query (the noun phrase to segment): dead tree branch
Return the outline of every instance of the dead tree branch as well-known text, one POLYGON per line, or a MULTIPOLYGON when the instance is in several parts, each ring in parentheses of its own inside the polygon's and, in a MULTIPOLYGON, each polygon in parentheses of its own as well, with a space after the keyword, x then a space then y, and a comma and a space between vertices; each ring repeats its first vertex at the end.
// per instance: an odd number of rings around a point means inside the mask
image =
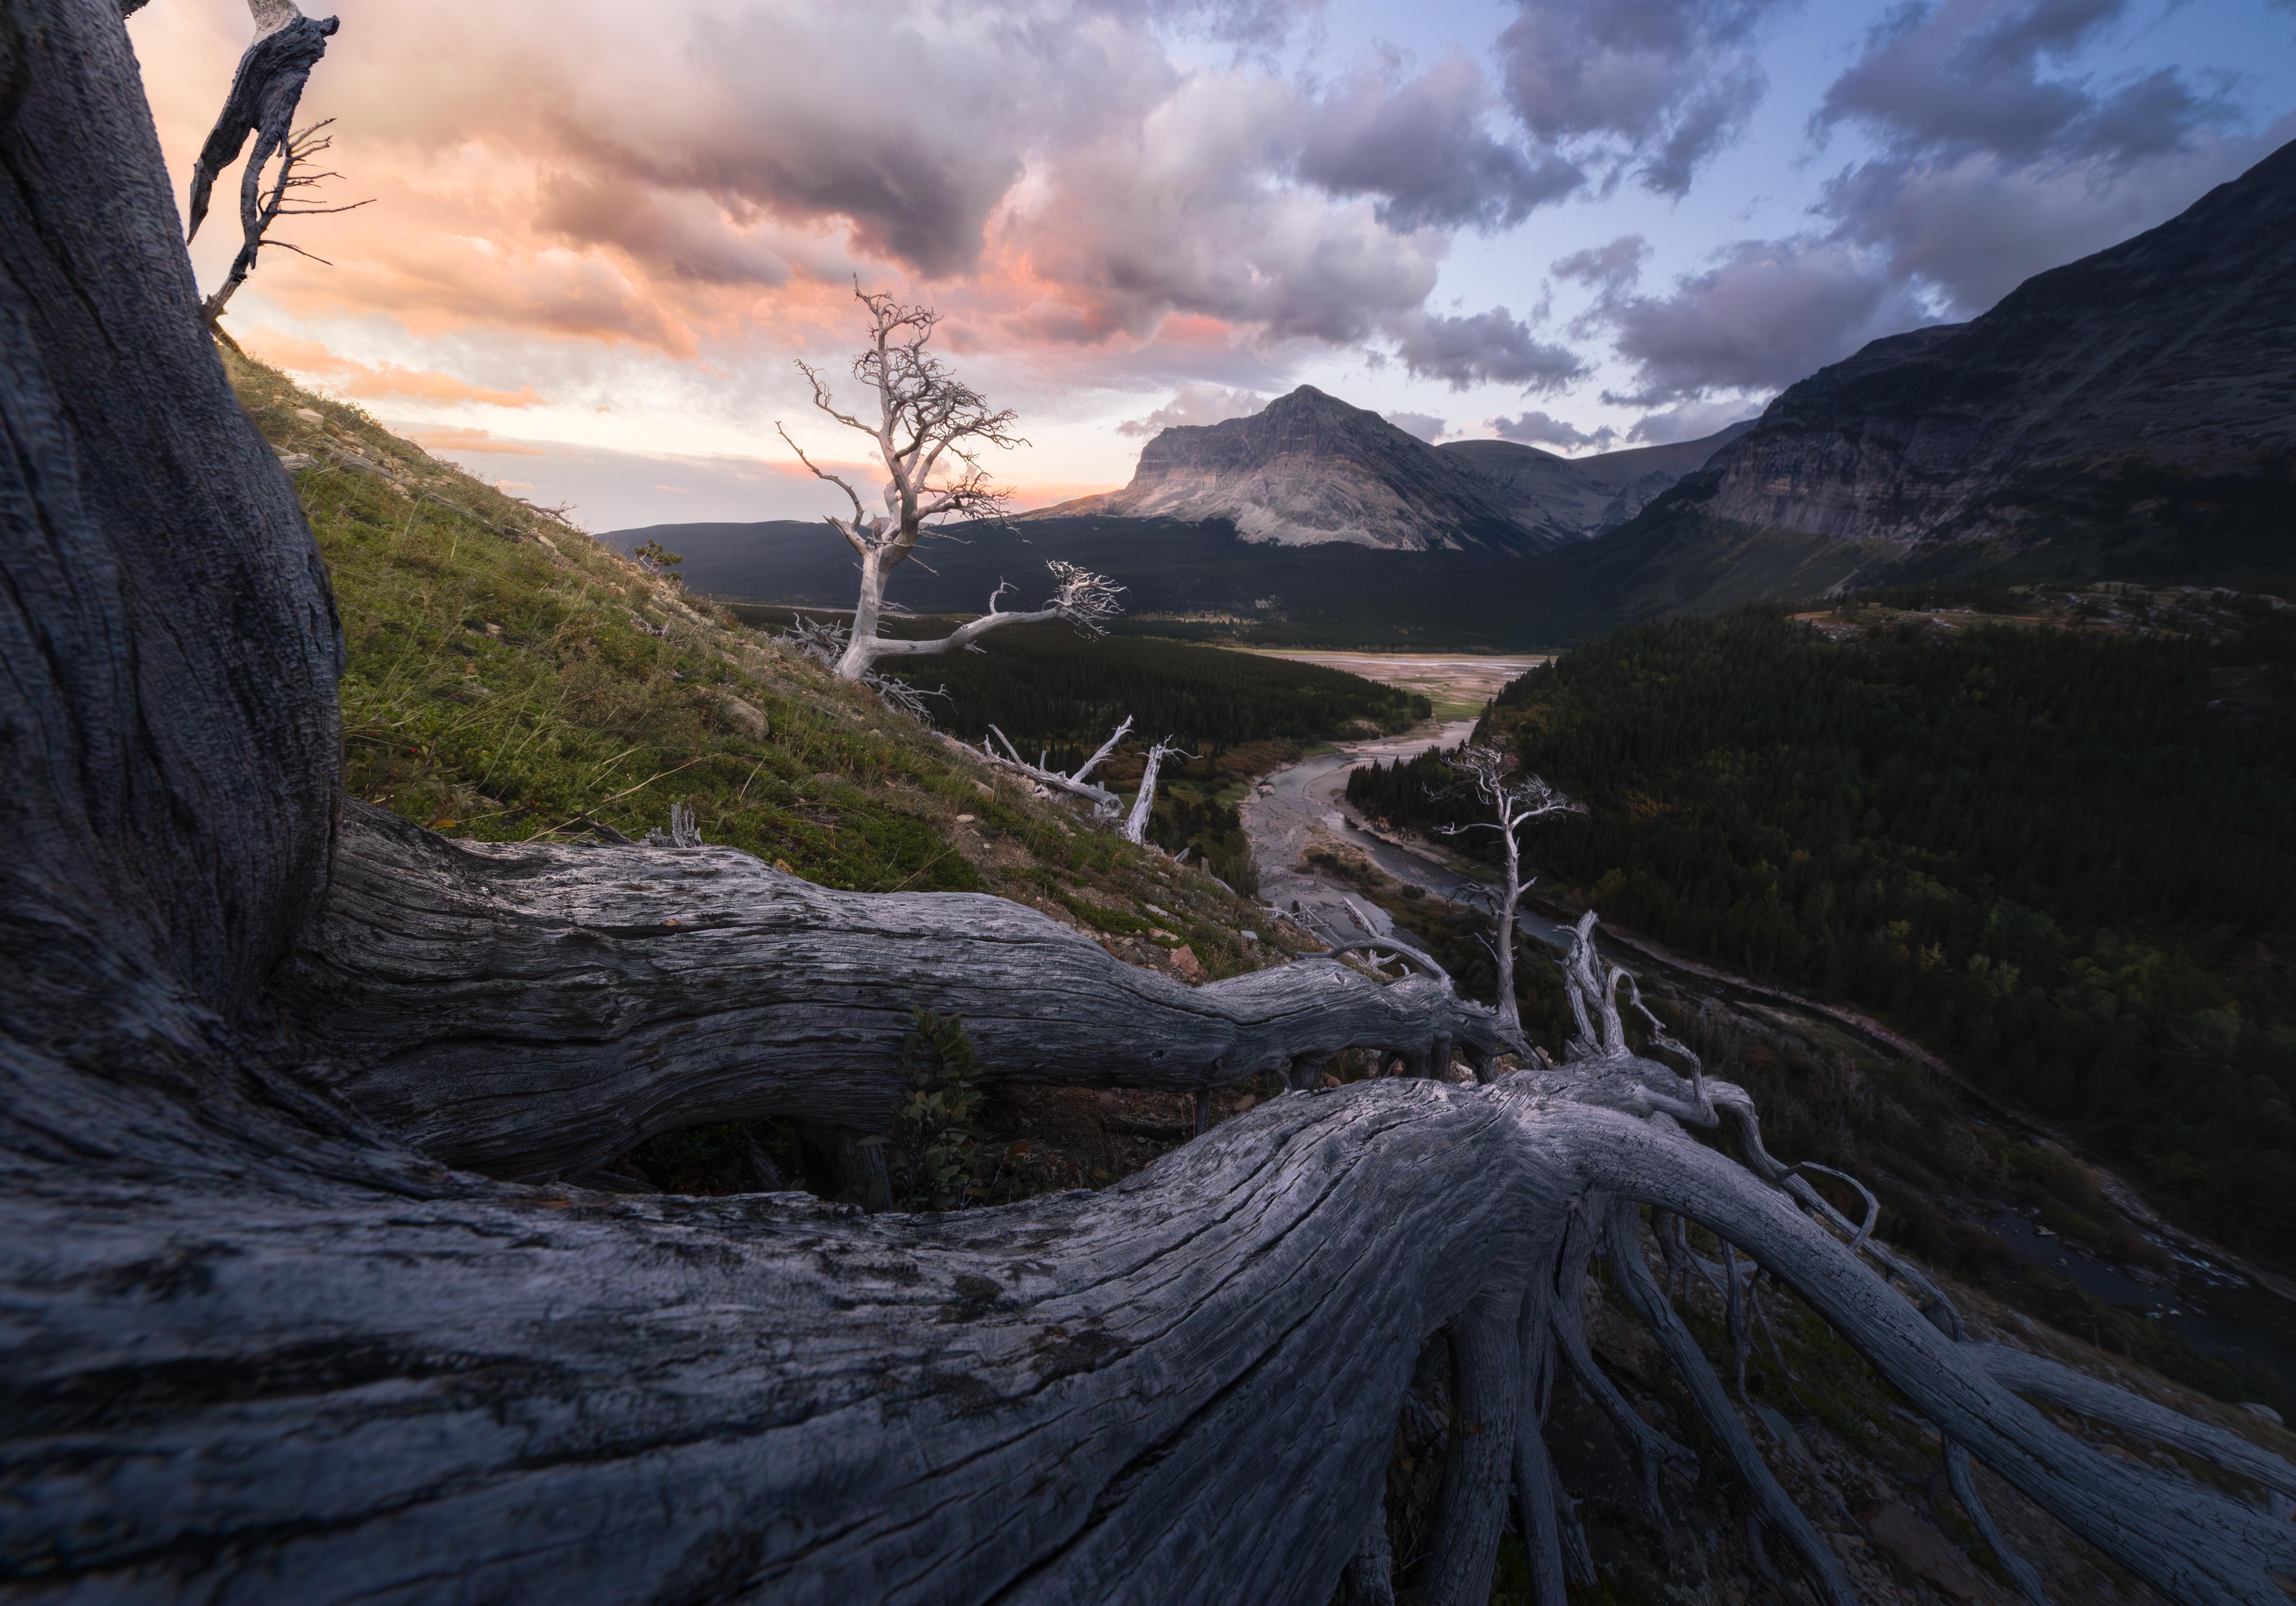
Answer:
POLYGON ((1438 827, 1444 835, 1475 831, 1496 831, 1503 848, 1504 880, 1491 899, 1495 925, 1492 950, 1497 965, 1496 1005, 1505 1019, 1519 1021, 1519 1006, 1514 995, 1516 921, 1521 896, 1528 884, 1521 873, 1520 830, 1533 821, 1560 813, 1586 813, 1586 807, 1562 796, 1538 775, 1513 776, 1513 760, 1495 746, 1472 745, 1464 747, 1450 763, 1461 779, 1451 790, 1464 789, 1489 810, 1494 818, 1464 826, 1438 827))

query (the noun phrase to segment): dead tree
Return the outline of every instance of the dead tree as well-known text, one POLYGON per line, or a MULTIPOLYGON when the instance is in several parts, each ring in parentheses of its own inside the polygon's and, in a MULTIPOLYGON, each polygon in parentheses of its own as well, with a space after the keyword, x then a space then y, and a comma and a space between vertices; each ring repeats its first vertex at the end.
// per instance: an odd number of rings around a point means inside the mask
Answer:
POLYGON ((1560 813, 1586 811, 1535 774, 1514 777, 1513 758, 1496 747, 1477 744, 1464 747, 1451 763, 1467 793, 1492 812, 1494 819, 1438 828, 1444 835, 1486 830, 1496 832, 1503 849, 1504 880, 1490 897, 1495 922, 1491 948, 1497 967, 1496 1005, 1503 1020, 1519 1025, 1519 1007, 1514 990, 1516 922, 1521 897, 1528 884, 1521 874, 1520 829, 1535 820, 1560 813))
MULTIPOLYGON (((208 211, 213 183, 239 156, 251 134, 257 143, 242 174, 241 214, 244 242, 234 267, 234 290, 252 268, 265 224, 262 175, 273 154, 291 146, 294 116, 309 76, 340 25, 337 18, 314 19, 303 15, 291 0, 248 0, 257 33, 240 61, 221 111, 195 162, 187 201, 187 239, 194 238, 208 211)), ((211 326, 220 307, 207 317, 211 326)))
POLYGON ((1136 845, 1144 845, 1146 840, 1146 830, 1152 809, 1162 760, 1171 756, 1192 757, 1168 737, 1152 746, 1145 756, 1143 776, 1122 829, 1126 840, 1136 845))
POLYGON ((989 1058, 1035 1053, 1042 1074, 1112 1083, 1378 1034, 1504 1036, 1496 1016, 1418 979, 1387 987, 1324 961, 1190 990, 1089 970, 1084 938, 983 899, 829 894, 723 848, 455 845, 340 799, 340 631, 308 526, 204 335, 117 0, 4 0, 11 70, 0 123, 0 719, 12 769, 0 807, 0 1589, 26 1599, 1325 1601, 1377 1523, 1389 1446, 1421 1346, 1448 1330, 1462 1401, 1487 1426, 1455 1459, 1419 1587, 1434 1602, 1482 1600, 1511 1490, 1554 1602, 1561 1524, 1538 1424, 1547 1379, 1584 1354, 1575 1300, 1599 1249, 1696 1391, 1753 1507, 1829 1600, 1848 1598, 1838 1565, 1775 1490, 1643 1259, 1641 1211, 1699 1224, 1802 1296, 1956 1446, 2173 1599, 2282 1606, 2296 1532, 2261 1505, 2089 1449, 2027 1404, 1898 1260, 1762 1150, 1750 1101, 1655 1037, 1672 1066, 1635 1052, 1612 972, 1578 967, 1585 1050, 1569 1064, 1470 1087, 1407 1077, 1274 1098, 1114 1187, 986 1211, 868 1217, 800 1195, 629 1198, 454 1169, 443 1151, 577 1157, 663 1122, 795 1107, 858 1107, 910 1002, 962 1001, 989 1058), (1685 1135, 1690 1124, 1730 1127, 1742 1164, 1685 1135))
MULTIPOLYGON (((201 319, 215 331, 230 300, 258 264, 259 250, 266 245, 286 250, 331 266, 329 261, 288 241, 270 239, 270 229, 280 217, 333 215, 372 204, 370 200, 337 206, 312 206, 301 193, 340 174, 313 169, 312 160, 332 148, 332 137, 323 132, 334 121, 331 118, 291 134, 281 148, 281 164, 275 182, 243 216, 244 240, 226 278, 201 305, 201 319)), ((250 159, 249 174, 258 173, 257 160, 250 159)))
POLYGON ((1061 561, 1047 562, 1057 586, 1052 599, 1039 610, 1006 610, 1003 602, 1018 589, 1004 582, 989 596, 988 611, 944 637, 923 640, 886 638, 880 634, 889 574, 912 555, 932 520, 995 518, 1008 502, 978 460, 981 449, 1026 444, 1012 430, 1016 414, 996 409, 926 348, 939 315, 929 307, 902 305, 887 294, 861 291, 855 292, 870 316, 869 343, 853 364, 854 375, 875 396, 876 421, 871 422, 839 408, 821 372, 800 360, 819 411, 869 439, 886 472, 882 514, 871 514, 852 483, 816 464, 778 422, 777 431, 815 476, 842 489, 851 506, 850 517, 827 516, 826 521, 851 545, 860 561, 861 580, 854 619, 836 673, 858 681, 881 659, 937 654, 966 648, 987 632, 1009 625, 1062 619, 1094 635, 1119 610, 1116 596, 1124 589, 1103 577, 1061 561))
POLYGON ((1032 765, 1021 758, 1010 738, 993 724, 988 728, 988 736, 976 750, 987 762, 1023 776, 1042 797, 1059 793, 1078 799, 1092 805, 1092 816, 1097 823, 1113 819, 1122 806, 1119 794, 1089 780, 1090 775, 1114 753, 1134 722, 1128 716, 1100 747, 1071 772, 1064 773, 1051 769, 1049 753, 1040 753, 1039 760, 1032 765))

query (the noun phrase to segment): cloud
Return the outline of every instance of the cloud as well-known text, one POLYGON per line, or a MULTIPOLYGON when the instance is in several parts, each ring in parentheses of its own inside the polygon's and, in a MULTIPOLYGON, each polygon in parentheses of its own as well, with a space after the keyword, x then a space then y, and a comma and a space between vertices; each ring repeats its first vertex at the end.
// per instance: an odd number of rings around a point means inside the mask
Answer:
POLYGON ((1141 418, 1121 422, 1116 432, 1126 437, 1149 437, 1172 427, 1208 425, 1257 413, 1267 406, 1268 397, 1257 392, 1204 383, 1182 385, 1171 402, 1141 418))
POLYGON ((2048 63, 2067 63, 2122 18, 2127 0, 1939 0, 1899 9, 1869 33, 1861 56, 1830 86, 1812 125, 1820 133, 1847 120, 1860 125, 1901 155, 1921 153, 1954 159, 1981 152, 2016 164, 2053 157, 2096 157, 2124 163, 2177 149, 2198 128, 2223 119, 2228 109, 2223 93, 2201 94, 2174 68, 2163 68, 2100 87, 2087 73, 2046 70, 2048 63))
POLYGON ((1431 444, 1440 438, 1447 430, 1446 421, 1439 416, 1415 412, 1400 411, 1383 414, 1385 420, 1405 432, 1431 444))
POLYGON ((507 495, 518 492, 531 491, 535 488, 534 483, 516 481, 508 479, 496 479, 494 487, 498 492, 507 495))
POLYGON ((246 331, 241 341, 252 356, 280 369, 320 381, 345 397, 361 399, 408 398, 446 405, 473 403, 511 408, 525 408, 543 404, 545 398, 527 385, 513 392, 475 386, 444 373, 410 369, 387 363, 371 365, 337 356, 320 342, 291 337, 266 325, 258 325, 246 331))
POLYGON ((2239 115, 2226 84, 2198 85, 2171 66, 2103 82, 2079 66, 2081 53, 2105 39, 2126 15, 2127 0, 1940 0, 1906 7, 1868 33, 1858 58, 1832 83, 1811 125, 1818 135, 1849 124, 1879 143, 1882 154, 1847 168, 1828 183, 1817 211, 1833 224, 1833 237, 1880 252, 1892 278, 1920 281, 1954 312, 1979 313, 2026 277, 2110 245, 2161 222, 2267 152, 2288 129, 2258 138, 2223 132, 2239 115))
POLYGON ((1389 326, 1401 360, 1414 375, 1444 380, 1456 391, 1485 382, 1520 385, 1526 394, 1554 394, 1590 371, 1579 356, 1562 346, 1538 341, 1526 324, 1513 318, 1504 306, 1479 314, 1457 316, 1416 313, 1395 319, 1389 326))
POLYGON ((658 483, 652 487, 653 491, 681 495, 688 494, 685 487, 658 483))
POLYGON ((1741 400, 1685 401, 1663 411, 1646 414, 1628 430, 1626 438, 1636 443, 1660 445, 1703 438, 1734 424, 1759 415, 1760 409, 1741 400))
POLYGON ((1585 249, 1554 261, 1550 270, 1559 278, 1587 284, 1605 292, 1615 293, 1628 288, 1638 280, 1643 263, 1652 252, 1649 245, 1639 233, 1619 237, 1603 246, 1585 249))
POLYGON ((1199 73, 1187 78, 1138 123, 1054 152, 1010 212, 999 239, 1037 298, 1010 326, 1023 338, 1089 343, 1119 335, 1148 340, 1172 314, 1201 315, 1251 329, 1266 340, 1308 340, 1344 346, 1362 342, 1393 315, 1420 307, 1432 290, 1447 241, 1425 231, 1398 234, 1380 223, 1370 203, 1333 204, 1287 179, 1302 108, 1289 86, 1276 80, 1199 73))
POLYGON ((1566 197, 1586 182, 1579 167, 1551 152, 1532 153, 1494 138, 1483 125, 1491 100, 1478 63, 1454 50, 1417 78, 1398 84, 1391 71, 1361 71, 1314 110, 1307 123, 1299 168, 1301 176, 1338 196, 1376 196, 1375 216, 1390 228, 1406 232, 1427 226, 1468 226, 1486 233, 1519 225, 1535 208, 1566 197))
POLYGON ((1934 321, 1911 287, 1893 280, 1864 254, 1841 244, 1821 241, 1742 242, 1707 272, 1683 276, 1665 296, 1613 295, 1589 315, 1611 329, 1616 352, 1635 366, 1635 389, 1605 400, 1644 406, 1705 397, 1710 391, 1775 391, 1847 355, 1874 338, 1934 321))
POLYGON ((405 429, 405 436, 430 453, 453 452, 479 455, 502 455, 529 456, 547 456, 545 447, 496 439, 481 428, 425 426, 405 429))
POLYGON ((2236 176, 2296 132, 2296 118, 2289 118, 2258 136, 2203 140, 2186 149, 2112 171, 2095 162, 2018 167, 1980 153, 1949 161, 1871 162, 1849 170, 1828 184, 1821 210, 1834 223, 1834 237, 1880 252, 1890 276, 1931 286, 1952 310, 1967 316, 1982 311, 2030 275, 2100 250, 2168 220, 2216 184, 2236 176))
MULTIPOLYGON (((659 0, 638 28, 618 0, 502 0, 481 9, 439 0, 400 0, 314 77, 312 108, 340 118, 336 161, 378 206, 316 223, 335 269, 284 258, 256 287, 278 307, 313 321, 381 314, 420 337, 478 330, 649 347, 685 364, 758 348, 818 349, 850 329, 840 295, 851 276, 943 307, 950 349, 1096 348, 1112 359, 1158 337, 1166 319, 1209 319, 1237 347, 1360 343, 1427 299, 1456 228, 1502 225, 1571 176, 1496 137, 1447 96, 1492 100, 1468 57, 1447 57, 1424 73, 1374 72, 1316 99, 1261 56, 1315 9, 1308 0, 1001 0, 996 6, 947 7, 933 0, 861 0, 830 9, 659 0), (1180 36, 1237 45, 1235 64, 1223 70, 1180 36)), ((202 135, 247 25, 237 0, 187 0, 137 16, 171 156, 180 167, 202 135)))
POLYGON ((1516 417, 1498 416, 1484 421, 1484 425, 1500 438, 1529 445, 1554 446, 1574 450, 1592 446, 1607 450, 1617 437, 1617 430, 1606 424, 1588 432, 1541 411, 1526 411, 1516 417))
POLYGON ((1526 127, 1539 139, 1611 164, 1615 174, 1632 168, 1645 188, 1677 197, 1687 191, 1697 168, 1740 132, 1766 89, 1766 78, 1751 49, 1762 22, 1789 7, 1792 0, 1519 0, 1520 13, 1498 40, 1507 97, 1526 127))

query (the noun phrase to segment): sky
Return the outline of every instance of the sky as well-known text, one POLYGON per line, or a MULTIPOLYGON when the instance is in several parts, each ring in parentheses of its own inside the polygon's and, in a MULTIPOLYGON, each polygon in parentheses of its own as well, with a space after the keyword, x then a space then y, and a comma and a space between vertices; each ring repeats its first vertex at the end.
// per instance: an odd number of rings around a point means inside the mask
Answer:
MULTIPOLYGON (((834 7, 791 0, 339 0, 340 31, 309 80, 300 121, 333 119, 320 201, 373 203, 275 231, 315 258, 268 250, 226 322, 248 349, 490 479, 601 530, 664 522, 815 517, 844 505, 778 438, 777 422, 825 464, 857 464, 867 444, 816 413, 798 361, 814 363, 849 399, 862 286, 939 309, 935 344, 964 379, 1016 414, 1026 444, 988 462, 1023 508, 1120 486, 1157 430, 1240 415, 1308 382, 1433 440, 1499 436, 1573 455, 1706 435, 1874 337, 1981 312, 2023 279, 2163 222, 2296 135, 2296 0, 843 0, 834 7)), ((129 21, 178 197, 253 29, 247 0, 154 0, 129 21)), ((237 244, 221 205, 192 246, 202 288, 219 281, 237 244)))

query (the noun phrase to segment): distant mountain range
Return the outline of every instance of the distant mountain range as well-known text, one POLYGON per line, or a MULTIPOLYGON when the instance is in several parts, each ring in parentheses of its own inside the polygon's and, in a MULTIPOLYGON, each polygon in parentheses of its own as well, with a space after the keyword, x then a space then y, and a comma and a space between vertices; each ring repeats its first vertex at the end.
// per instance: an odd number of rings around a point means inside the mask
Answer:
POLYGON ((1532 554, 1574 544, 1621 523, 1750 424, 1698 441, 1574 460, 1515 443, 1487 439, 1432 447, 1380 416, 1304 385, 1255 414, 1211 425, 1167 428, 1147 444, 1128 487, 1021 515, 1021 522, 1086 517, 1226 522, 1245 541, 1299 546, 1345 543, 1402 551, 1484 551, 1532 554))
MULTIPOLYGON (((892 595, 916 610, 977 610, 1001 577, 1026 586, 1048 556, 1104 570, 1128 586, 1134 613, 1197 617, 1199 628, 1303 643, 1531 645, 1582 638, 1626 619, 1923 577, 2178 579, 2286 590, 2296 579, 2296 144, 2290 144, 2156 230, 2027 282, 1979 319, 1884 339, 1786 390, 1756 420, 1701 440, 1573 459, 1499 440, 1430 446, 1368 412, 1304 386, 1247 419, 1166 430, 1150 442, 1128 488, 963 533, 895 578, 892 595)), ((854 590, 851 554, 822 524, 667 525, 608 534, 627 549, 651 537, 686 554, 689 584, 731 599, 849 608, 854 590)))

